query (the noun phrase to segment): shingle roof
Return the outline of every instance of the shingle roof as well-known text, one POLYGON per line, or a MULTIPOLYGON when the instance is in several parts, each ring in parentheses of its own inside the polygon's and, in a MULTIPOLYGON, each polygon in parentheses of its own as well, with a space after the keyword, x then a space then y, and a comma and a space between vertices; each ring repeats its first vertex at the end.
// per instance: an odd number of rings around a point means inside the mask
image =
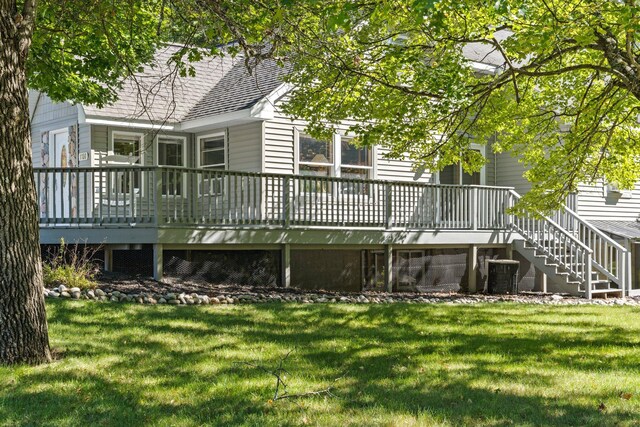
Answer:
POLYGON ((234 66, 200 101, 196 103, 183 120, 192 120, 218 114, 236 111, 249 108, 268 95, 282 83, 282 79, 288 68, 279 67, 274 61, 264 61, 253 68, 250 75, 243 61, 239 61, 234 66))
MULTIPOLYGON (((189 64, 194 68, 195 76, 180 77, 175 71, 175 65, 170 63, 171 57, 182 47, 178 45, 169 45, 158 50, 152 64, 145 67, 144 71, 127 80, 118 94, 118 101, 103 108, 89 105, 84 106, 86 115, 135 120, 176 123, 249 108, 276 89, 281 83, 289 67, 281 67, 271 60, 262 62, 249 73, 241 56, 233 58, 229 55, 221 57, 210 58, 189 64)), ((470 43, 463 48, 464 55, 470 60, 493 65, 502 65, 504 60, 492 45, 481 43, 470 43)))
POLYGON ((158 50, 152 64, 145 67, 143 72, 138 74, 133 78, 127 79, 118 94, 118 100, 114 103, 103 108, 99 108, 90 105, 84 106, 85 114, 117 118, 148 120, 159 122, 181 122, 187 114, 225 75, 231 71, 239 60, 228 56, 222 57, 208 58, 202 61, 191 63, 195 71, 195 77, 186 76, 181 78, 175 71, 175 65, 169 63, 170 57, 179 50, 180 46, 170 45, 158 50))
POLYGON ((640 239, 640 224, 636 221, 623 221, 601 220, 590 221, 594 226, 603 231, 617 236, 634 239, 640 239))

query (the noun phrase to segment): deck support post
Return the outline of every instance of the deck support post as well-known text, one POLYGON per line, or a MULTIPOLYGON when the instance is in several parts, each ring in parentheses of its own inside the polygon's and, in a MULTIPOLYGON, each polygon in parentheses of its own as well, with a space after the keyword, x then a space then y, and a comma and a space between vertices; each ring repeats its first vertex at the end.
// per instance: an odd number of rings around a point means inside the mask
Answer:
POLYGON ((394 282, 393 273, 393 250, 392 245, 385 245, 385 266, 384 275, 385 291, 391 293, 393 290, 393 280, 394 282))
POLYGON ((106 245, 105 244, 104 251, 104 263, 103 267, 105 272, 112 272, 113 270, 113 250, 110 246, 106 245))
POLYGON ((281 286, 287 288, 291 287, 291 257, 290 244, 283 244, 281 251, 281 286))
POLYGON ((153 278, 157 281, 161 281, 163 277, 163 245, 158 243, 153 245, 153 278))
POLYGON ((470 245, 468 253, 468 262, 467 260, 468 268, 468 293, 477 293, 477 282, 478 260, 478 247, 475 245, 470 245))
POLYGON ((535 269, 535 275, 534 284, 535 288, 534 289, 539 292, 547 293, 547 276, 543 272, 536 268, 535 269))
POLYGON ((510 260, 513 260, 513 243, 509 244, 508 244, 506 248, 506 258, 510 260))

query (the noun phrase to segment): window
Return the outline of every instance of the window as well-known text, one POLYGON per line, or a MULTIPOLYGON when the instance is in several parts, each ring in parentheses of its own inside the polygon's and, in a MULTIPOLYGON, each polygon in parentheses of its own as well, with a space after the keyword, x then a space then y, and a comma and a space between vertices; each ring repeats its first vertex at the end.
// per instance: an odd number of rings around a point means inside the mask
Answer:
MULTIPOLYGON (((351 144, 349 139, 341 138, 341 155, 340 176, 344 178, 362 180, 370 178, 372 169, 372 160, 371 149, 366 147, 357 147, 351 144)), ((342 183, 342 191, 346 194, 368 194, 368 190, 369 186, 361 183, 354 182, 342 183)))
POLYGON ((225 157, 225 134, 217 134, 215 135, 210 135, 199 138, 199 166, 203 168, 211 169, 224 170, 226 166, 225 157))
MULTIPOLYGON (((157 147, 157 158, 159 166, 182 167, 186 166, 185 145, 185 139, 181 137, 159 137, 157 147)), ((174 170, 169 170, 163 173, 162 192, 163 195, 183 195, 185 179, 183 173, 178 173, 174 170)))
POLYGON ((213 171, 226 169, 226 138, 224 133, 217 134, 204 136, 199 138, 198 163, 199 167, 210 170, 212 172, 203 172, 202 179, 199 180, 198 187, 200 195, 218 195, 222 194, 223 184, 223 177, 213 171))
MULTIPOLYGON (((373 158, 371 148, 357 147, 351 144, 351 139, 343 136, 338 137, 330 141, 316 139, 306 135, 300 134, 298 138, 298 163, 300 175, 322 177, 336 176, 353 180, 361 180, 370 178, 373 167, 373 158)), ((369 185, 361 184, 353 182, 339 184, 340 192, 344 194, 367 194, 369 185)), ((309 191, 327 191, 328 186, 327 182, 317 181, 309 184, 309 191)))
MULTIPOLYGON (((142 155, 143 149, 142 144, 144 139, 144 135, 136 133, 124 132, 112 132, 112 159, 108 165, 110 166, 119 165, 143 165, 143 160, 142 155)), ((141 187, 141 173, 133 172, 118 172, 115 177, 114 183, 116 192, 123 193, 129 193, 133 188, 133 191, 139 192, 141 187)))
POLYGON ((158 137, 158 165, 163 166, 185 167, 185 155, 184 151, 185 145, 185 139, 177 137, 174 138, 170 137, 158 137))
POLYGON ((134 164, 141 164, 141 147, 142 135, 126 133, 113 133, 113 154, 129 157, 129 163, 134 164))
POLYGON ((303 135, 299 135, 299 169, 301 175, 320 176, 330 176, 333 165, 333 142, 318 140, 309 136, 303 135))
MULTIPOLYGON (((460 163, 446 166, 439 174, 439 180, 440 184, 469 185, 482 185, 484 180, 484 166, 482 171, 469 174, 464 171, 460 163)), ((483 150, 479 149, 475 149, 473 150, 483 154, 483 150)))

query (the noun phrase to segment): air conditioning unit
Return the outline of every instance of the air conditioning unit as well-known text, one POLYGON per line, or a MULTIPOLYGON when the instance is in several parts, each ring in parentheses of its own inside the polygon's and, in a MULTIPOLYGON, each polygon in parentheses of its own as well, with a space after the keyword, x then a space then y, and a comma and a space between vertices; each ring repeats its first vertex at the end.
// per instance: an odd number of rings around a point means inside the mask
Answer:
POLYGON ((615 183, 610 183, 606 184, 606 195, 611 195, 615 197, 628 199, 627 198, 632 198, 632 190, 626 190, 620 189, 618 185, 615 183))

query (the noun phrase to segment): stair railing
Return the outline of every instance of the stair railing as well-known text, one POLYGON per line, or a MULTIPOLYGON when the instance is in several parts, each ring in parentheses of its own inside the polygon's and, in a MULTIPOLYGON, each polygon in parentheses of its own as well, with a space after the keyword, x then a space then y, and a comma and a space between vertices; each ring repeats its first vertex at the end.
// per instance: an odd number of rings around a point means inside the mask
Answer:
POLYGON ((628 290, 631 282, 631 276, 629 271, 630 263, 630 251, 607 235, 580 217, 577 213, 570 209, 565 207, 564 211, 560 211, 555 215, 561 220, 557 221, 562 224, 566 224, 566 228, 572 232, 576 237, 592 250, 593 267, 610 281, 616 284, 624 291, 628 290))
MULTIPOLYGON (((586 297, 591 298, 591 272, 593 268, 619 287, 624 296, 630 285, 630 252, 621 245, 586 221, 573 211, 565 206, 563 210, 553 214, 556 221, 544 216, 535 219, 530 216, 513 218, 512 226, 523 235, 528 242, 552 258, 566 269, 574 277, 584 282, 586 297), (569 243, 569 255, 558 254, 557 251, 562 252, 562 245, 569 243), (577 262, 572 259, 574 255, 574 248, 579 258, 584 258, 577 262), (537 238, 543 240, 536 242, 530 241, 537 238), (554 235, 559 237, 557 243, 553 243, 556 239, 554 235), (576 276, 575 272, 581 273, 576 276), (543 247, 553 245, 554 247, 543 247)), ((514 191, 510 192, 515 204, 521 197, 514 191)))
MULTIPOLYGON (((528 243, 534 247, 536 251, 546 256, 552 263, 556 264, 569 273, 570 277, 584 284, 588 298, 591 298, 591 271, 592 251, 588 246, 567 230, 548 217, 527 214, 523 216, 510 215, 510 226, 520 233, 528 243)), ((513 207, 521 197, 517 192, 510 190, 509 207, 513 207)))

